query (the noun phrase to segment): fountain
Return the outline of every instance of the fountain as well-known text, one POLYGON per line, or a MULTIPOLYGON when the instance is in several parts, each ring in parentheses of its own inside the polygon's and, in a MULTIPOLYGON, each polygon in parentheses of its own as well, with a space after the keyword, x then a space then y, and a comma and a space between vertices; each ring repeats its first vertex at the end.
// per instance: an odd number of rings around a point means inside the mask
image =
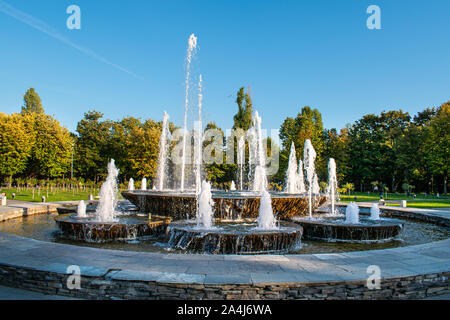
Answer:
POLYGON ((236 191, 236 186, 234 181, 232 181, 230 187, 230 191, 236 191))
POLYGON ((130 177, 128 185, 128 190, 130 191, 134 191, 135 189, 134 184, 134 180, 135 179, 131 178, 130 177))
POLYGON ((314 163, 316 158, 316 153, 312 145, 311 140, 307 139, 304 146, 304 167, 306 174, 306 178, 308 189, 308 195, 309 213, 309 217, 312 218, 312 213, 313 211, 312 204, 313 182, 315 174, 315 167, 314 163))
POLYGON ((300 193, 299 186, 299 174, 297 164, 295 146, 293 142, 292 142, 289 159, 288 168, 286 174, 286 192, 291 194, 300 193))
POLYGON ((370 219, 373 220, 380 220, 380 212, 379 205, 375 203, 374 203, 371 208, 370 211, 370 219))
POLYGON ((349 205, 348 203, 345 213, 346 218, 345 223, 350 224, 358 224, 360 223, 359 214, 360 211, 358 206, 356 203, 352 202, 349 205))
POLYGON ((304 182, 303 165, 303 163, 301 159, 299 159, 298 172, 298 191, 301 195, 302 194, 306 192, 306 190, 304 182))
POLYGON ((271 230, 278 229, 276 226, 276 221, 273 212, 271 199, 270 194, 266 191, 268 190, 263 190, 262 193, 260 203, 259 211, 259 215, 257 220, 258 224, 258 229, 263 230, 271 230))
POLYGON ((241 137, 238 142, 238 148, 237 146, 238 153, 237 160, 239 168, 239 176, 240 190, 244 190, 243 186, 244 184, 244 174, 245 154, 245 142, 244 137, 241 137))
POLYGON ((147 179, 144 177, 142 180, 141 185, 141 189, 142 191, 146 191, 147 189, 147 179))
POLYGON ((77 217, 80 218, 86 218, 86 205, 84 201, 82 200, 80 200, 77 209, 77 217))
POLYGON ((205 230, 211 230, 214 222, 214 214, 212 209, 215 202, 212 199, 211 188, 211 184, 204 180, 202 183, 201 189, 198 200, 197 223, 197 228, 205 230))
POLYGON ((100 200, 96 211, 94 216, 97 221, 102 222, 112 222, 116 221, 115 216, 115 210, 117 203, 117 196, 118 190, 117 181, 119 170, 116 168, 114 159, 111 159, 108 165, 108 175, 105 182, 102 185, 99 194, 100 200))
POLYGON ((170 137, 169 124, 169 116, 165 111, 164 114, 162 126, 162 130, 159 144, 158 167, 156 181, 157 190, 164 191, 164 186, 165 180, 167 173, 167 163, 169 148, 170 137))
POLYGON ((328 171, 329 177, 328 182, 327 193, 327 197, 329 200, 331 208, 331 214, 334 215, 336 214, 335 206, 335 202, 338 185, 337 183, 336 166, 335 160, 332 158, 330 158, 328 164, 328 171))

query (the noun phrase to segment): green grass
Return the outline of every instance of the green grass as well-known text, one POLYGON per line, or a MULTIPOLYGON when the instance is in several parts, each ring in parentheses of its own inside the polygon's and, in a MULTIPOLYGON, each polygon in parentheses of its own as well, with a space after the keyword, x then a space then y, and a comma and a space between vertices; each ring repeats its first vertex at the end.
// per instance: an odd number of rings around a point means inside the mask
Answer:
MULTIPOLYGON (((441 201, 411 201, 407 203, 407 207, 416 208, 423 208, 427 209, 438 208, 450 208, 450 200, 445 201, 445 200, 441 201)), ((400 204, 398 203, 387 203, 388 206, 400 206, 400 204)))
MULTIPOLYGON (((37 192, 39 191, 35 190, 33 199, 33 194, 32 190, 23 190, 25 189, 18 190, 14 188, 9 189, 5 188, 4 189, 0 189, 0 193, 6 193, 7 199, 12 199, 11 193, 15 193, 16 195, 15 200, 25 201, 32 202, 41 202, 41 197, 44 196, 46 197, 46 202, 71 201, 88 200, 89 198, 90 191, 84 191, 74 192, 70 190, 68 191, 59 191, 55 192, 55 194, 49 191, 47 196, 47 191, 42 189, 39 196, 37 192)), ((95 190, 94 196, 98 196, 98 189, 95 190)), ((121 198, 121 196, 118 197, 121 198)))

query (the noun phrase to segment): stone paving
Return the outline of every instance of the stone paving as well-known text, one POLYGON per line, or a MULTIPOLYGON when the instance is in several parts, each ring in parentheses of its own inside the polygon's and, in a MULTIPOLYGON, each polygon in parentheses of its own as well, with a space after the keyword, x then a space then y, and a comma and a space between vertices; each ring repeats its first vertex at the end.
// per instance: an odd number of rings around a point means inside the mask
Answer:
MULTIPOLYGON (((368 277, 367 268, 373 264, 381 268, 381 278, 386 279, 448 273, 450 269, 450 239, 442 241, 413 246, 371 251, 322 254, 272 255, 212 255, 190 254, 169 254, 110 250, 53 243, 18 237, 12 234, 0 233, 0 266, 17 267, 57 274, 67 274, 67 266, 76 265, 80 266, 82 276, 121 281, 149 281, 157 283, 184 285, 221 285, 225 284, 257 286, 261 285, 299 283, 322 283, 365 281, 368 277)), ((26 204, 12 202, 11 207, 17 209, 26 204)), ((432 214, 445 215, 435 209, 432 214)), ((410 210, 410 208, 401 208, 401 210, 410 210)), ((2 271, 0 267, 0 280, 2 271)))

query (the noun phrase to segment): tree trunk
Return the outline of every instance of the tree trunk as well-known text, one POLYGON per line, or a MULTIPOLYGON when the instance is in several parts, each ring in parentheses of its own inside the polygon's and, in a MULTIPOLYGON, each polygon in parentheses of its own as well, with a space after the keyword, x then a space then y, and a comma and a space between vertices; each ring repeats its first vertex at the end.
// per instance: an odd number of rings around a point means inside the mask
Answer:
POLYGON ((444 188, 443 190, 445 195, 447 195, 447 176, 445 173, 444 178, 444 188))

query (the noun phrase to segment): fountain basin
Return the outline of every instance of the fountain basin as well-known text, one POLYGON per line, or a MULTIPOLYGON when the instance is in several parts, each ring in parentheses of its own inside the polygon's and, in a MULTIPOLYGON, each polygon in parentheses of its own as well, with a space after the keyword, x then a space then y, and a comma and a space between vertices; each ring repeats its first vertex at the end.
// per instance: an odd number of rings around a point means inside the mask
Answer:
POLYGON ((376 221, 364 218, 361 219, 359 224, 351 224, 345 223, 345 218, 332 218, 317 218, 312 220, 304 218, 296 218, 291 220, 303 227, 303 235, 304 239, 313 240, 321 240, 337 242, 379 242, 392 240, 399 235, 403 227, 403 222, 395 219, 384 219, 376 221))
MULTIPOLYGON (((197 209, 197 197, 195 193, 191 192, 159 191, 145 191, 137 190, 135 191, 125 191, 121 193, 125 198, 138 207, 140 211, 173 218, 175 220, 183 220, 187 218, 193 218, 197 209)), ((259 215, 260 193, 245 191, 232 191, 226 192, 212 190, 212 197, 215 204, 213 209, 215 218, 220 219, 238 219, 255 218, 259 215)), ((273 211, 278 219, 286 219, 298 216, 304 216, 308 215, 308 198, 304 195, 282 193, 280 192, 270 192, 273 211)), ((326 202, 326 197, 323 194, 312 196, 313 210, 318 208, 326 202)))
POLYGON ((301 245, 302 227, 298 225, 290 223, 281 223, 281 228, 274 230, 258 230, 255 223, 238 223, 219 224, 214 230, 202 230, 196 228, 196 223, 191 221, 178 221, 171 224, 168 229, 169 243, 170 247, 194 253, 221 254, 255 254, 288 252, 297 248, 301 245))
POLYGON ((147 237, 151 236, 156 237, 164 235, 168 225, 172 219, 163 217, 164 218, 155 217, 150 220, 125 217, 119 218, 117 222, 103 222, 93 221, 92 218, 78 218, 70 216, 64 216, 55 218, 56 224, 66 238, 87 242, 105 243, 106 242, 135 240, 141 237, 147 237))

